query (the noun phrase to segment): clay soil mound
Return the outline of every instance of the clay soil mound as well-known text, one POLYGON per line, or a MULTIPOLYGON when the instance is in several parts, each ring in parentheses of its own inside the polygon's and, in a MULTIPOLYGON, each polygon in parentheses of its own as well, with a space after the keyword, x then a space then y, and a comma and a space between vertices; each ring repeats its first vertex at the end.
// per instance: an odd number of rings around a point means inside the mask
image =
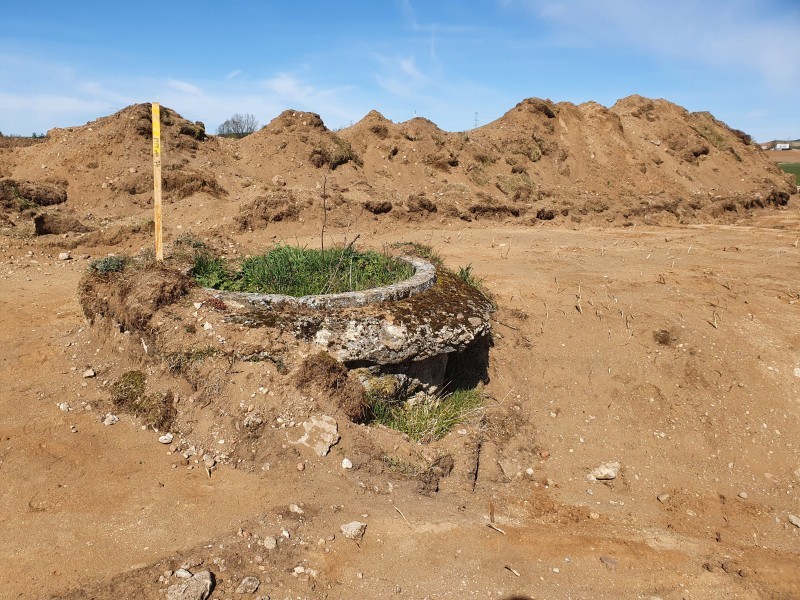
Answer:
MULTIPOLYGON (((607 108, 592 102, 579 105, 534 98, 524 100, 494 122, 465 133, 445 132, 423 117, 395 124, 374 110, 353 126, 333 133, 315 113, 286 110, 259 131, 238 141, 207 136, 202 123, 188 121, 167 107, 162 112, 164 195, 175 223, 213 221, 220 231, 263 228, 280 221, 321 220, 324 203, 332 225, 346 227, 374 220, 396 223, 425 222, 515 221, 526 226, 554 220, 574 226, 603 224, 732 222, 750 216, 753 210, 785 205, 795 189, 789 180, 745 133, 730 128, 707 113, 691 113, 669 101, 630 96, 607 108)), ((90 227, 105 227, 117 220, 147 221, 152 200, 150 104, 138 104, 80 127, 52 130, 44 143, 2 151, 0 172, 32 186, 60 186, 68 192, 70 215, 90 227)))

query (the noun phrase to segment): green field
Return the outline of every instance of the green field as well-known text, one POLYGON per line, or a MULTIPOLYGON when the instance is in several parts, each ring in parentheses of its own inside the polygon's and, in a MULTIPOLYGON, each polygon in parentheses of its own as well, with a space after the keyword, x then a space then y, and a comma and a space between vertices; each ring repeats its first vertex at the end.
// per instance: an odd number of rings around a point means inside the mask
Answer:
POLYGON ((778 165, 784 172, 792 174, 796 177, 798 184, 800 184, 800 163, 779 163, 778 165))

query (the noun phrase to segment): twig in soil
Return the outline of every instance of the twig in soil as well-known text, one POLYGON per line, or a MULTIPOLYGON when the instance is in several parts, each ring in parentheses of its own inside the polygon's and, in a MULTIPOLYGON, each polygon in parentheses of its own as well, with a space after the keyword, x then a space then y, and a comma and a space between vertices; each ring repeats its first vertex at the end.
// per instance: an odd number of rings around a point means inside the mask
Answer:
POLYGON ((506 535, 506 532, 501 529, 492 523, 488 523, 487 526, 488 527, 502 534, 502 535, 506 535))
POLYGON ((517 577, 520 577, 520 573, 514 569, 510 566, 509 565, 505 565, 504 568, 509 571, 517 577))
POLYGON ((398 512, 405 521, 409 527, 413 529, 413 527, 404 514, 397 506, 393 504, 393 508, 398 512))
POLYGON ((510 329, 517 331, 519 331, 519 328, 509 325, 495 318, 492 318, 493 321, 510 329))
POLYGON ((506 394, 500 402, 492 406, 501 406, 510 395, 514 392, 515 388, 516 387, 512 387, 506 394))

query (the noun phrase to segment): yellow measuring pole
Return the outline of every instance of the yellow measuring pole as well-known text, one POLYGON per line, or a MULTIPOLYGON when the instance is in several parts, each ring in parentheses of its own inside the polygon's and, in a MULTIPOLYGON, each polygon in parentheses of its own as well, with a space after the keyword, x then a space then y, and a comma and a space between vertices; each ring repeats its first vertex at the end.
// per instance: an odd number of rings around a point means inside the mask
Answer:
POLYGON ((154 191, 154 217, 155 239, 155 250, 156 260, 160 262, 163 261, 162 221, 162 185, 161 162, 161 144, 160 121, 160 104, 154 102, 152 105, 152 124, 153 146, 154 191))

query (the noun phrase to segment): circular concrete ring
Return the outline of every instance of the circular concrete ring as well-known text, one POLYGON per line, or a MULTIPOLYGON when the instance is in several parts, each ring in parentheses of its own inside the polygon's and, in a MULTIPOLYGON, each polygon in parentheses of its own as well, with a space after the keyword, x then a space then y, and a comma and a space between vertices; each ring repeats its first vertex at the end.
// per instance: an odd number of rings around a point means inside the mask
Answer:
POLYGON ((397 258, 411 264, 416 271, 409 279, 387 286, 360 291, 298 297, 276 294, 263 294, 248 292, 230 292, 207 288, 207 290, 220 298, 271 308, 286 307, 299 307, 315 309, 333 309, 365 306, 371 304, 401 300, 431 288, 436 283, 436 269, 432 263, 416 257, 401 256, 397 258))

